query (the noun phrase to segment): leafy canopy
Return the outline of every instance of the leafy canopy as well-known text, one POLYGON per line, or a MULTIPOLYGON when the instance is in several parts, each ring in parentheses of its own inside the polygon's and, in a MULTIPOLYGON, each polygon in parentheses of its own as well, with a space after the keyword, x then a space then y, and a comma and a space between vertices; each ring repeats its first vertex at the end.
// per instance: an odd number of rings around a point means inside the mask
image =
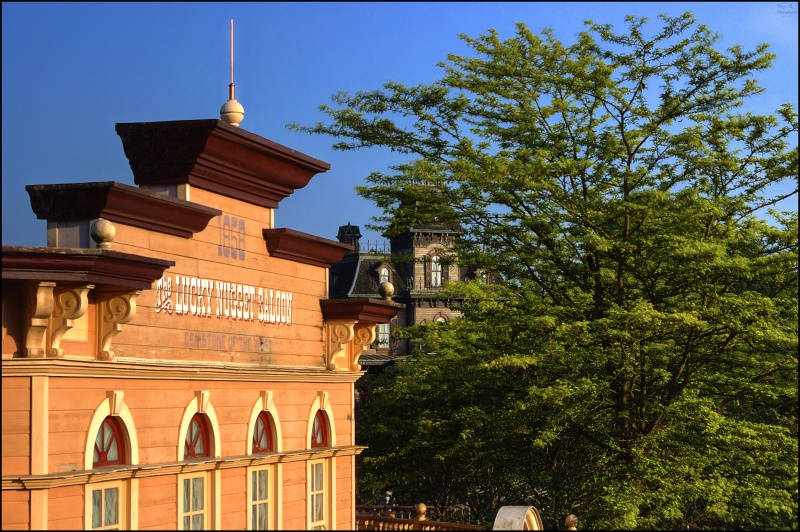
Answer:
POLYGON ((362 496, 387 486, 429 503, 469 502, 484 517, 501 505, 523 501, 536 504, 551 528, 572 511, 592 528, 797 528, 797 211, 777 212, 774 206, 797 195, 798 155, 796 106, 786 103, 771 117, 745 111, 745 100, 764 91, 753 76, 772 65, 768 47, 714 49, 718 37, 687 13, 651 27, 647 19, 628 16, 626 32, 589 21, 573 45, 565 45, 547 28, 538 36, 519 22, 514 37, 503 41, 493 29, 476 38, 461 36, 475 52, 470 58, 449 54, 439 82, 413 87, 390 81, 380 90, 333 96, 334 106, 320 106, 331 121, 294 129, 335 137, 337 150, 382 146, 409 156, 407 162, 370 174, 358 192, 384 210, 376 225, 391 236, 426 221, 458 222, 465 228, 457 249, 461 261, 489 268, 506 279, 506 286, 452 285, 452 295, 465 298, 464 319, 407 332, 423 349, 412 363, 400 365, 379 378, 360 417, 360 438, 371 447, 365 454, 362 496))

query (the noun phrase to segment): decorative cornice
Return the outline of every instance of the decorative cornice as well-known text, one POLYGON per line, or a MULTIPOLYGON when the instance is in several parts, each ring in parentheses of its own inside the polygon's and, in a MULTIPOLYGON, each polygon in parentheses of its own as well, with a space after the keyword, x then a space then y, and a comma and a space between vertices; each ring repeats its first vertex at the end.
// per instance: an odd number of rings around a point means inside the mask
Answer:
POLYGON ((216 119, 140 123, 117 123, 116 129, 133 172, 135 183, 139 185, 158 185, 187 184, 263 207, 276 208, 280 201, 308 183, 313 176, 329 169, 331 165, 216 119))
POLYGON ((389 323, 391 320, 404 305, 390 301, 374 298, 350 298, 346 299, 331 299, 319 300, 324 320, 337 320, 357 322, 368 324, 389 323))
POLYGON ((205 229, 212 218, 221 214, 220 210, 172 197, 116 182, 115 181, 71 184, 39 185, 27 185, 26 189, 30 196, 32 208, 38 218, 50 221, 68 221, 89 220, 100 218, 162 233, 188 238, 205 229))
POLYGON ((117 358, 113 361, 78 359, 64 358, 2 358, 2 373, 3 377, 16 376, 28 377, 34 376, 103 378, 162 380, 170 380, 260 382, 353 383, 364 373, 357 371, 344 371, 332 373, 321 367, 317 368, 308 367, 304 368, 274 366, 264 367, 239 364, 222 364, 194 362, 182 364, 171 361, 135 361, 117 358))
POLYGON ((272 229, 263 229, 262 233, 265 240, 270 256, 316 266, 327 268, 339 262, 348 251, 352 250, 353 246, 286 228, 276 228, 272 229))
POLYGON ((175 265, 174 261, 141 256, 111 250, 72 248, 54 248, 2 246, 2 278, 39 281, 85 283, 130 289, 150 289, 154 281, 161 278, 165 270, 175 265))
POLYGON ((2 490, 19 490, 46 489, 111 481, 162 476, 241 467, 258 466, 277 463, 314 460, 324 458, 354 456, 366 450, 366 446, 352 445, 338 447, 309 450, 301 450, 282 453, 270 453, 224 457, 217 459, 203 459, 155 464, 124 465, 92 470, 52 473, 44 475, 2 476, 2 490))

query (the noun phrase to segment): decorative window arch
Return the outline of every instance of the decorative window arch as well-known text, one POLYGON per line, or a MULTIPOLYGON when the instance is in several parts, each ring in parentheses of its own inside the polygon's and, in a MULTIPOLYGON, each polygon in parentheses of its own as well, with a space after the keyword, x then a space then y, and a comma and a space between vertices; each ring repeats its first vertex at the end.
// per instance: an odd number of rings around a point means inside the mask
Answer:
POLYGON ((445 314, 442 312, 440 312, 436 314, 432 320, 433 323, 439 323, 441 324, 446 323, 449 321, 449 317, 445 314))
POLYGON ((325 428, 325 434, 327 437, 327 447, 336 447, 336 432, 333 417, 330 412, 329 397, 329 393, 321 390, 311 406, 308 417, 307 430, 307 448, 320 447, 320 445, 312 445, 312 438, 315 422, 321 417, 320 421, 324 422, 325 428))
POLYGON ((177 444, 177 461, 182 461, 186 458, 185 453, 185 444, 190 425, 195 415, 199 413, 204 415, 205 427, 208 436, 207 441, 209 448, 207 456, 217 458, 221 457, 221 444, 220 440, 218 419, 212 404, 210 402, 210 393, 207 391, 195 391, 195 397, 189 403, 184 411, 178 433, 179 437, 177 444))
POLYGON ((210 456, 210 451, 209 432, 206 420, 204 414, 196 413, 191 419, 184 441, 184 459, 210 456))
POLYGON ((255 453, 274 452, 274 439, 271 418, 267 412, 261 411, 257 417, 252 439, 252 452, 255 453))
POLYGON ((84 469, 89 470, 94 467, 94 445, 101 427, 108 417, 112 416, 120 429, 118 446, 121 442, 120 448, 127 464, 134 465, 139 464, 138 445, 138 439, 133 419, 130 411, 124 401, 124 391, 107 391, 107 398, 102 401, 95 410, 89 425, 85 444, 84 461, 84 469))
POLYGON ((282 452, 282 435, 281 424, 279 414, 273 402, 273 392, 269 391, 262 391, 259 397, 252 406, 250 416, 247 427, 247 433, 245 437, 247 442, 246 454, 250 455, 256 452, 253 447, 257 421, 262 412, 268 414, 271 425, 273 440, 272 442, 273 452, 282 452))
POLYGON ((311 440, 311 448, 320 447, 330 447, 329 442, 329 431, 326 417, 323 411, 318 410, 315 415, 312 423, 311 440))
POLYGON ((125 450, 125 439, 119 423, 113 416, 107 416, 102 423, 95 439, 93 454, 93 468, 124 464, 126 459, 125 450))

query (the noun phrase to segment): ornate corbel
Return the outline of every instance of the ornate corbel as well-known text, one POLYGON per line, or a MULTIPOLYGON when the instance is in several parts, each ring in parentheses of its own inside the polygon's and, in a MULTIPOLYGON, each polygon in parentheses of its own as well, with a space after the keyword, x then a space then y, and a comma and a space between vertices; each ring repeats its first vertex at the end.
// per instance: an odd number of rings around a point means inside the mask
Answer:
POLYGON ((326 337, 325 345, 326 365, 327 370, 335 370, 340 359, 347 360, 347 346, 354 337, 354 330, 355 322, 343 321, 330 321, 325 323, 326 337))
POLYGON ((97 334, 98 342, 97 359, 102 360, 114 360, 114 354, 111 350, 111 343, 113 339, 122 329, 121 325, 130 322, 135 315, 136 307, 135 298, 142 292, 140 290, 129 292, 120 292, 102 291, 98 293, 97 318, 97 334))
POLYGON ((64 336, 74 325, 74 320, 81 318, 86 313, 88 306, 88 292, 95 287, 92 284, 74 287, 56 287, 54 291, 54 308, 52 314, 52 330, 49 343, 50 347, 48 355, 52 357, 64 357, 64 350, 60 348, 60 343, 64 336))
POLYGON ((377 325, 350 321, 326 322, 326 368, 332 371, 337 369, 341 370, 358 371, 362 370, 358 360, 363 352, 375 341, 377 325))
POLYGON ((25 311, 27 331, 25 337, 25 356, 35 358, 46 357, 46 334, 49 323, 49 319, 53 311, 55 282, 35 281, 26 284, 26 306, 25 311))
POLYGON ((361 366, 358 362, 359 358, 370 345, 375 342, 376 336, 377 324, 360 324, 355 325, 355 336, 352 342, 350 366, 350 371, 361 371, 361 366))

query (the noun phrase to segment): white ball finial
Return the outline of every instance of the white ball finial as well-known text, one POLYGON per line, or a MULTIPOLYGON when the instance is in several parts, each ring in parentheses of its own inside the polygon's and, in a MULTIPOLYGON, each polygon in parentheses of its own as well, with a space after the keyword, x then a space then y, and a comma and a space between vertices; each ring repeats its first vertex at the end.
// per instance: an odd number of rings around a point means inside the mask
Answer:
POLYGON ((238 127, 244 116, 244 111, 242 106, 236 99, 230 99, 220 108, 220 116, 222 120, 236 127, 238 127))

